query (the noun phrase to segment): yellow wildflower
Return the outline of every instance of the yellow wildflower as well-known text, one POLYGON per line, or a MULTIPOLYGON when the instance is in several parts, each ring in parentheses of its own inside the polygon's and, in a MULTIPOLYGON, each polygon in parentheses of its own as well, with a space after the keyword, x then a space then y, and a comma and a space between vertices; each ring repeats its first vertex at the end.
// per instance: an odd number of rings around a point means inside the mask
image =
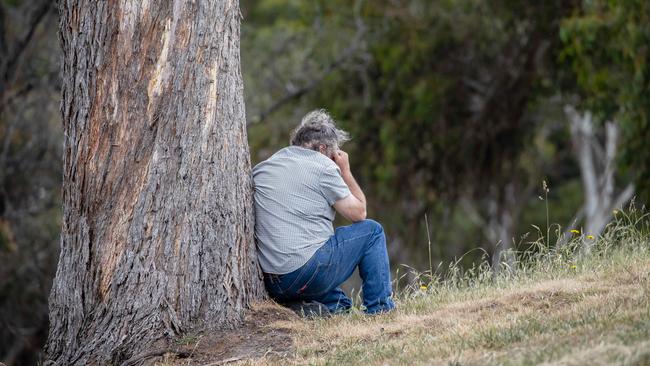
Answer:
POLYGON ((580 231, 575 229, 573 229, 569 231, 572 233, 575 234, 580 234, 580 231))
POLYGON ((571 265, 570 267, 571 269, 575 269, 578 267, 575 265, 571 265))
POLYGON ((587 235, 587 238, 591 240, 595 239, 594 238, 594 236, 592 235, 587 235))
POLYGON ((425 285, 420 285, 420 290, 425 291, 427 290, 427 286, 425 285))

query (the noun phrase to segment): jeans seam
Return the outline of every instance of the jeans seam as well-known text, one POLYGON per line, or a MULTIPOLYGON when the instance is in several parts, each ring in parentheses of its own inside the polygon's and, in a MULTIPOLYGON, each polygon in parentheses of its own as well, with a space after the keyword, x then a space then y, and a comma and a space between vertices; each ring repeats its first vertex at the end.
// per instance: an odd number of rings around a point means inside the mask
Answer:
POLYGON ((317 264, 316 268, 310 277, 300 289, 298 289, 296 293, 299 295, 303 294, 304 292, 314 280, 319 273, 320 271, 321 265, 317 264))
POLYGON ((348 241, 355 240, 356 240, 363 237, 371 235, 375 234, 374 233, 374 231, 362 235, 350 238, 346 238, 346 239, 339 241, 337 238, 337 243, 344 243, 348 241))
POLYGON ((286 289, 282 289, 282 287, 278 285, 278 289, 279 287, 283 293, 286 292, 288 293, 289 291, 297 282, 303 275, 307 269, 307 267, 304 267, 308 264, 306 262, 301 269, 300 273, 296 276, 296 277, 286 289))

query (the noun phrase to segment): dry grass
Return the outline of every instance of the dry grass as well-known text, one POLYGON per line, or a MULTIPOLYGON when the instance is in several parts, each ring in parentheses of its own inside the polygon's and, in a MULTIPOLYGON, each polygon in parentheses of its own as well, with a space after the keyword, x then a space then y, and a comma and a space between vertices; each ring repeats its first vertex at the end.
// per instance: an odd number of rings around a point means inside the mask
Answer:
POLYGON ((629 223, 611 226, 591 255, 585 256, 566 248, 562 251, 540 250, 537 255, 519 263, 513 270, 494 277, 480 269, 469 274, 458 273, 448 278, 432 277, 426 291, 419 290, 419 283, 398 297, 398 311, 378 316, 366 316, 359 313, 312 321, 280 321, 270 324, 269 328, 288 330, 293 336, 294 356, 281 358, 272 355, 240 362, 241 365, 275 365, 298 364, 333 365, 363 364, 376 365, 415 365, 419 364, 470 365, 502 364, 527 365, 547 364, 570 365, 650 365, 650 244, 647 234, 647 226, 640 228, 629 223))
POLYGON ((395 313, 372 317, 356 314, 315 321, 284 321, 273 323, 269 327, 290 330, 294 337, 295 356, 288 359, 265 357, 247 361, 241 364, 386 364, 390 365, 413 364, 538 364, 544 362, 562 364, 600 364, 623 363, 642 365, 650 361, 649 341, 650 337, 650 296, 645 288, 650 280, 650 260, 646 259, 634 264, 635 281, 620 275, 617 265, 597 273, 588 272, 570 279, 554 279, 502 288, 484 289, 472 294, 470 289, 446 301, 431 298, 438 295, 425 294, 402 302, 395 313))
POLYGON ((211 364, 266 365, 309 364, 318 365, 559 365, 650 365, 650 230, 647 216, 620 216, 599 239, 589 255, 581 254, 578 248, 585 237, 579 236, 561 249, 548 248, 539 243, 535 254, 524 256, 497 275, 493 275, 485 262, 465 271, 453 265, 442 275, 419 274, 418 280, 397 295, 398 309, 392 313, 369 317, 357 311, 351 314, 309 321, 293 317, 271 318, 257 329, 256 334, 285 334, 292 339, 288 352, 257 352, 257 357, 213 360, 211 364), (426 290, 420 287, 426 282, 426 290))

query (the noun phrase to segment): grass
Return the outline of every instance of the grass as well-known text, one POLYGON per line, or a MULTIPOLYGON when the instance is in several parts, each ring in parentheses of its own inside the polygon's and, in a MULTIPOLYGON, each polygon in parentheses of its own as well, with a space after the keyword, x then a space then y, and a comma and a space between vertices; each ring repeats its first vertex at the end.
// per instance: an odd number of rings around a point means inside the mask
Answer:
POLYGON ((466 271, 453 264, 443 272, 418 274, 418 279, 397 294, 398 309, 392 313, 376 316, 366 316, 359 312, 311 321, 284 320, 270 324, 267 331, 288 330, 293 336, 293 356, 284 359, 270 354, 264 357, 238 362, 242 365, 276 365, 299 364, 330 365, 364 364, 375 365, 431 364, 452 365, 535 365, 539 364, 590 365, 620 364, 627 365, 650 365, 650 227, 648 217, 634 210, 627 213, 619 212, 601 237, 590 239, 586 234, 576 235, 562 248, 546 247, 543 239, 528 244, 536 248, 525 255, 514 253, 515 260, 494 275, 487 260, 466 271), (591 251, 587 254, 580 250, 586 240, 591 240, 591 251))

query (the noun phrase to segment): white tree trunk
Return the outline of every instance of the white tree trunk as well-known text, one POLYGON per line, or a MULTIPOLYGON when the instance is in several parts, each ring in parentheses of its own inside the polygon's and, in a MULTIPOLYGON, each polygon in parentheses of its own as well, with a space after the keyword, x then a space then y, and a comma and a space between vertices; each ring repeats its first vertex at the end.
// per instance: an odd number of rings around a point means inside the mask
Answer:
MULTIPOLYGON (((619 193, 615 193, 616 156, 619 130, 615 122, 605 122, 605 143, 600 143, 595 135, 593 117, 589 111, 581 114, 574 107, 567 105, 565 110, 569 123, 575 155, 579 165, 584 195, 584 206, 580 211, 584 221, 583 230, 584 234, 596 236, 600 234, 611 219, 613 209, 619 208, 632 197, 634 190, 633 185, 629 185, 619 193)), ((584 240, 584 250, 589 251, 593 242, 592 240, 584 240)), ((581 217, 576 216, 576 223, 581 217)))

